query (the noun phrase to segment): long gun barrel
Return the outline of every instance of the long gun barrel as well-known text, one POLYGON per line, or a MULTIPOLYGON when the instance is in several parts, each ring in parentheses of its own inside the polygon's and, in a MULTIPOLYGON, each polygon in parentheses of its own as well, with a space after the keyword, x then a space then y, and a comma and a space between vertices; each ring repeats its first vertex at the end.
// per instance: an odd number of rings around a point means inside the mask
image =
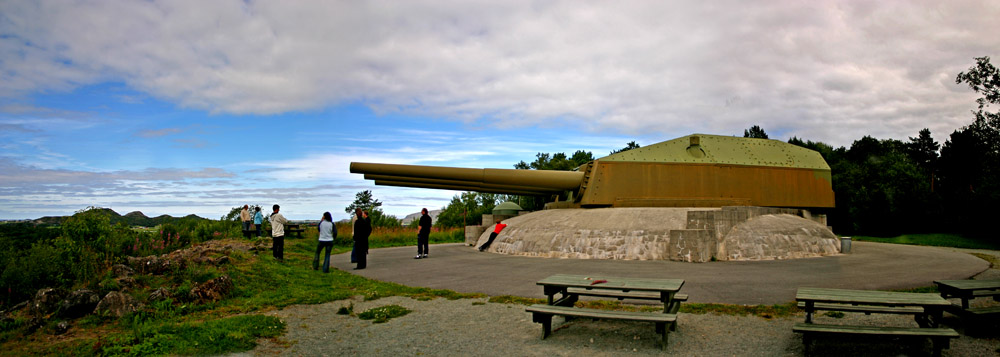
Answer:
POLYGON ((445 189, 499 193, 508 193, 532 195, 554 194, 569 190, 579 189, 584 176, 583 172, 546 170, 484 169, 461 168, 433 166, 388 164, 351 162, 350 173, 364 174, 366 179, 374 179, 376 184, 398 186, 445 189))

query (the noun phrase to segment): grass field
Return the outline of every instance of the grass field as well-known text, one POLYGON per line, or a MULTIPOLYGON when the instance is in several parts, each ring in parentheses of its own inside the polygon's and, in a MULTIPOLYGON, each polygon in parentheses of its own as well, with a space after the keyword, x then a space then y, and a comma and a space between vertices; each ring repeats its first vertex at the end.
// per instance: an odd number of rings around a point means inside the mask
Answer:
POLYGON ((852 240, 886 243, 915 245, 934 246, 962 248, 979 249, 1000 250, 1000 241, 988 241, 979 239, 975 239, 955 234, 908 234, 895 237, 891 237, 885 238, 881 237, 861 236, 853 236, 852 240))

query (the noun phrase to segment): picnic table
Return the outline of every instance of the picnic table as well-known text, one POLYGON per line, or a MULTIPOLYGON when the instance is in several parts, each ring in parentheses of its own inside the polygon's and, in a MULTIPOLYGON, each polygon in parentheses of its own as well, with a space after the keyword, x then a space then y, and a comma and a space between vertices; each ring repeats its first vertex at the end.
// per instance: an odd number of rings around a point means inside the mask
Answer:
POLYGON ((674 279, 624 278, 558 274, 538 281, 537 285, 543 286, 543 291, 547 298, 547 305, 530 305, 525 311, 533 313, 533 321, 543 324, 543 340, 551 333, 551 320, 554 315, 564 316, 568 319, 576 317, 587 317, 601 319, 611 319, 654 322, 656 326, 656 332, 662 335, 661 348, 666 349, 668 330, 676 330, 676 313, 679 308, 679 304, 688 298, 677 293, 684 284, 684 279, 674 279), (573 307, 581 295, 658 300, 664 305, 663 312, 642 312, 614 311, 573 307))
POLYGON ((794 332, 802 333, 807 353, 809 349, 812 334, 880 335, 885 336, 932 338, 935 355, 940 355, 941 350, 949 347, 950 339, 958 337, 958 333, 952 329, 938 327, 943 314, 943 310, 952 304, 940 296, 932 293, 916 293, 816 288, 799 288, 795 298, 806 312, 806 322, 797 324, 792 328, 794 332), (814 324, 812 314, 818 310, 824 310, 871 313, 912 314, 919 327, 859 326, 814 324))
POLYGON ((284 226, 284 230, 288 235, 295 234, 300 238, 302 237, 302 233, 303 233, 305 229, 304 228, 300 228, 300 224, 285 224, 284 226))
POLYGON ((987 315, 1000 314, 1000 306, 974 308, 970 308, 969 301, 979 297, 991 297, 996 301, 1000 301, 1000 280, 942 280, 933 282, 937 285, 942 298, 957 298, 961 299, 961 306, 949 305, 947 308, 948 311, 957 315, 968 316, 983 316, 987 315))

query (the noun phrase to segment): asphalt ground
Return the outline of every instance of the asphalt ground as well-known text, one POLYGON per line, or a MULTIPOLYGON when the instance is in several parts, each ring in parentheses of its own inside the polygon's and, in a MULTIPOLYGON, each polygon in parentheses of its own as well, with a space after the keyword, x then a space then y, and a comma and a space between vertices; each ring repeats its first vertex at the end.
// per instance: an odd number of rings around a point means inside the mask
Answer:
POLYGON ((416 246, 369 250, 367 269, 354 270, 347 253, 331 257, 333 266, 369 278, 411 286, 446 289, 466 293, 484 293, 491 296, 509 295, 544 299, 542 288, 534 283, 552 274, 647 278, 678 278, 686 280, 681 292, 689 294, 689 302, 757 305, 793 302, 798 287, 816 287, 873 290, 890 290, 932 286, 934 280, 951 279, 966 279, 989 268, 989 263, 972 255, 943 248, 888 244, 854 241, 850 254, 789 260, 692 263, 669 261, 646 261, 546 258, 514 256, 479 251, 462 243, 432 245, 428 259, 412 259, 416 254, 416 246))

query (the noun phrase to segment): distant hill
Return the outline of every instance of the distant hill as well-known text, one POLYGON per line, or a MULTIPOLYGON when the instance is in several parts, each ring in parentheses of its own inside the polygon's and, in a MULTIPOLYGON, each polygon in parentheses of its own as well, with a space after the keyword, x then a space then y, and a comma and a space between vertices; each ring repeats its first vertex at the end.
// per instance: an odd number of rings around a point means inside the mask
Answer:
MULTIPOLYGON (((401 225, 405 226, 416 220, 421 216, 421 212, 416 212, 418 213, 413 213, 408 215, 401 219, 401 225)), ((432 224, 437 221, 437 217, 443 210, 437 209, 439 210, 428 210, 428 214, 432 220, 432 224)))
MULTIPOLYGON (((139 211, 130 212, 123 216, 111 209, 107 208, 94 208, 106 213, 110 218, 110 224, 122 223, 131 226, 153 227, 167 223, 172 223, 182 220, 208 220, 193 214, 178 218, 167 215, 161 215, 154 218, 151 218, 139 211)), ((62 223, 71 216, 47 216, 32 221, 32 223, 37 224, 57 225, 62 223)))

